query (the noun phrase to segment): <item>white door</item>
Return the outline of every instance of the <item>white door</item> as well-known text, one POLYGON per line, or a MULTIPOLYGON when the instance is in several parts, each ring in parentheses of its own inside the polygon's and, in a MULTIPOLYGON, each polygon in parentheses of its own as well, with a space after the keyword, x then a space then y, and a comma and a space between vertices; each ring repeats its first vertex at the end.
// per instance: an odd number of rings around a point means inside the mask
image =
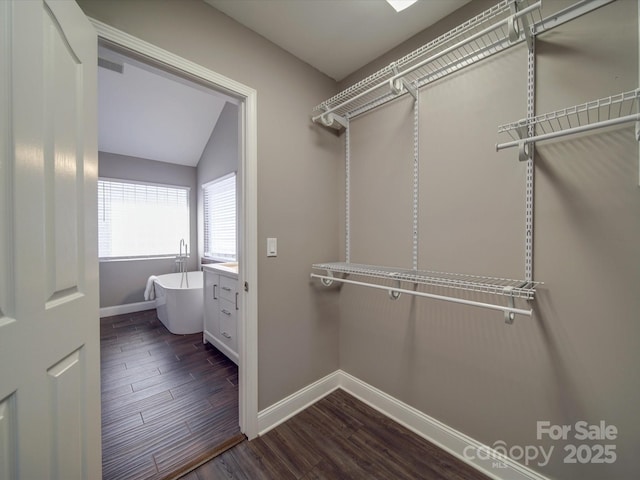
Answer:
POLYGON ((99 479, 101 474, 100 429, 99 332, 97 275, 96 180, 97 174, 96 103, 97 40, 95 31, 75 2, 47 0, 0 0, 0 478, 29 480, 52 479, 99 479))

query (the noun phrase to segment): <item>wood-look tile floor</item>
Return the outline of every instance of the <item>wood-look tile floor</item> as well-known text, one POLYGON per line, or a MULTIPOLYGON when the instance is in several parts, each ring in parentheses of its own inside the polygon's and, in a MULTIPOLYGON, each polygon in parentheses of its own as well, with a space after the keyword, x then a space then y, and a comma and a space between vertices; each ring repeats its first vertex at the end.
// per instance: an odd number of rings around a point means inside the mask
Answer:
POLYGON ((266 434, 254 440, 243 442, 184 476, 181 480, 212 480, 227 479, 250 480, 340 480, 344 479, 425 480, 487 480, 487 477, 451 455, 403 427, 341 390, 337 390, 266 434))
POLYGON ((101 351, 103 480, 162 479, 182 466, 205 454, 232 437, 240 437, 238 415, 238 370, 234 363, 212 346, 202 344, 202 334, 184 335, 172 335, 157 318, 155 309, 143 312, 114 316, 101 319, 101 351))

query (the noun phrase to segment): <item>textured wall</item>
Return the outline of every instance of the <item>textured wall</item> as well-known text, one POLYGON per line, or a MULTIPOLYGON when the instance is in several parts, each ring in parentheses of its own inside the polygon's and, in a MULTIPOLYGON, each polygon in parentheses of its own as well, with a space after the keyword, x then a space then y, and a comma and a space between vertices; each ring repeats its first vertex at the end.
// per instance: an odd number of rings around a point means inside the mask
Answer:
MULTIPOLYGON (((536 160, 534 264, 535 278, 544 282, 533 305, 534 318, 518 317, 513 325, 505 325, 501 314, 432 300, 403 297, 391 302, 384 292, 344 284, 339 293, 341 368, 422 411, 490 446, 501 440, 509 446, 553 446, 555 450, 548 465, 540 467, 535 460, 528 465, 553 479, 625 479, 637 477, 640 461, 636 451, 640 440, 640 384, 636 368, 640 363, 640 295, 640 188, 638 184, 638 147, 631 125, 538 145, 536 160), (594 425, 603 420, 619 429, 617 440, 586 442, 573 439, 573 430, 566 442, 535 438, 537 421, 571 425, 582 420, 594 425), (614 444, 618 458, 614 464, 564 464, 566 443, 614 444)), ((498 125, 523 118, 526 111, 526 50, 519 46, 424 88, 420 94, 420 230, 419 268, 524 279, 524 211, 525 165, 518 162, 516 149, 495 152, 498 125)), ((352 261, 411 267, 411 100, 404 99, 352 120, 352 261)), ((620 0, 544 35, 537 42, 537 113, 541 113, 638 88, 638 24, 637 1, 620 0)), ((453 15, 458 23, 476 12, 481 2, 475 2, 453 15)), ((351 77, 355 81, 393 59, 385 57, 351 77)), ((442 24, 419 35, 423 42, 443 32, 442 24)), ((545 2, 547 14, 569 2, 545 2)), ((492 298, 474 294, 467 297, 482 301, 492 298)), ((443 23, 453 27, 451 17, 443 23)))
MULTIPOLYGON (((336 232, 343 233, 343 178, 340 163, 342 140, 307 122, 309 108, 335 93, 333 82, 201 2, 106 2, 83 0, 80 5, 92 16, 257 89, 259 102, 259 239, 279 236, 280 257, 268 260, 259 244, 259 314, 260 408, 265 407, 339 367, 486 444, 555 446, 549 466, 528 465, 553 479, 632 479, 640 469, 636 448, 640 444, 639 387, 636 370, 640 360, 640 328, 638 324, 640 273, 640 189, 638 185, 638 146, 631 126, 538 145, 537 149, 534 258, 535 279, 546 282, 539 290, 533 319, 518 317, 512 326, 504 325, 501 315, 458 305, 402 297, 394 303, 383 293, 350 286, 326 290, 308 285, 309 264, 335 260, 344 249, 343 241, 336 242, 336 232), (617 461, 610 465, 563 464, 564 443, 536 440, 536 421, 573 425, 581 419, 593 424, 601 421, 618 426, 617 461)), ((525 49, 518 47, 429 86, 421 92, 420 268, 519 277, 524 276, 524 168, 513 149, 496 153, 497 125, 525 116, 525 49)), ((410 266, 410 227, 411 102, 403 99, 353 121, 352 260, 410 266)), ((637 1, 619 0, 538 39, 537 110, 541 113, 638 87, 637 1)), ((494 3, 477 0, 345 80, 344 87, 460 23, 494 3)), ((558 0, 545 2, 545 16, 572 2, 558 0)))

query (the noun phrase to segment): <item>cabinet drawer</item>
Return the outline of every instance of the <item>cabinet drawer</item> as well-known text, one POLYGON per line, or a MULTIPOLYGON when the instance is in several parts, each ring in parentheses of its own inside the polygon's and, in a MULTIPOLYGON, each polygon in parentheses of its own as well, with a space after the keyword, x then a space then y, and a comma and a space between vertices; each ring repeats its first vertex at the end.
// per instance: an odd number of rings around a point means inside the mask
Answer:
POLYGON ((235 352, 237 352, 237 320, 235 307, 235 303, 230 302, 223 299, 220 304, 219 329, 220 327, 220 340, 231 348, 235 352))
POLYGON ((237 289, 237 280, 229 278, 224 276, 220 276, 220 297, 229 301, 233 302, 234 306, 233 308, 235 309, 235 303, 236 299, 235 296, 237 289))
POLYGON ((204 273, 204 286, 203 290, 204 296, 204 331, 214 336, 217 336, 219 331, 219 275, 206 271, 204 273))

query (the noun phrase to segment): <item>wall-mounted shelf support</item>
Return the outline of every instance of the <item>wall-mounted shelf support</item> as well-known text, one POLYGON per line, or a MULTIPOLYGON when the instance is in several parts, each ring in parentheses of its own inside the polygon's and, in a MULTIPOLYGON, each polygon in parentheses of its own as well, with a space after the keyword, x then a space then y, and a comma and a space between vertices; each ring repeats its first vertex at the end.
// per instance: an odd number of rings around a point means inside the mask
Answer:
POLYGON ((516 130, 516 134, 518 138, 517 142, 518 150, 518 161, 523 162, 530 160, 532 157, 533 148, 530 143, 525 140, 529 138, 529 128, 525 126, 521 126, 516 130))
POLYGON ((334 113, 329 113, 321 117, 321 123, 327 127, 335 128, 338 129, 347 127, 347 120, 345 117, 338 115, 334 113))
POLYGON ((409 93, 416 101, 417 97, 417 88, 411 85, 406 79, 402 78, 397 78, 389 81, 390 89, 393 94, 397 96, 401 95, 405 93, 409 93))
POLYGON ((334 280, 334 276, 332 271, 328 271, 326 275, 321 278, 319 277, 321 281, 321 282, 325 287, 329 287, 333 284, 334 280))
POLYGON ((510 10, 512 15, 508 23, 508 34, 509 40, 512 44, 518 42, 521 35, 521 31, 523 32, 528 46, 528 49, 531 50, 533 43, 533 38, 529 21, 527 16, 525 15, 520 18, 517 15, 520 4, 516 2, 510 3, 510 10), (520 26, 521 23, 522 29, 520 26))
MULTIPOLYGON (((512 311, 506 311, 505 309, 504 313, 504 317, 505 323, 510 325, 514 323, 515 317, 515 313, 512 311)), ((507 301, 510 308, 510 309, 514 309, 515 307, 515 300, 513 296, 509 296, 507 301)), ((505 287, 504 291, 509 293, 512 289, 512 287, 505 287)))
MULTIPOLYGON (((534 212, 535 204, 534 200, 535 192, 534 186, 535 180, 535 151, 533 146, 528 144, 522 143, 519 149, 519 161, 525 161, 526 172, 525 179, 525 245, 524 243, 525 256, 524 260, 525 280, 532 280, 534 276, 533 268, 534 264, 534 250, 533 246, 534 230, 534 212)), ((530 40, 527 56, 527 103, 526 118, 530 119, 535 116, 536 76, 536 38, 534 35, 530 40)), ((520 139, 534 135, 534 127, 530 126, 527 128, 522 128, 518 130, 518 135, 520 139)), ((505 321, 512 320, 505 318, 505 321)))
POLYGON ((399 299, 403 290, 401 286, 401 281, 396 281, 397 287, 393 289, 389 289, 388 292, 390 299, 395 300, 399 299))
POLYGON ((512 324, 516 315, 532 316, 532 309, 515 308, 515 298, 534 300, 535 289, 541 282, 527 281, 449 273, 391 268, 387 267, 338 262, 334 263, 316 264, 312 267, 317 270, 324 270, 326 274, 311 273, 310 277, 320 279, 323 286, 329 286, 336 282, 368 287, 387 291, 391 299, 396 300, 403 294, 428 298, 484 308, 503 312, 506 324, 512 324), (402 282, 413 284, 415 289, 418 285, 440 287, 506 296, 508 305, 499 305, 432 293, 401 288, 402 282), (392 286, 344 278, 350 275, 362 276, 382 280, 392 281, 396 286, 392 286), (341 273, 344 277, 336 277, 335 273, 341 273))

